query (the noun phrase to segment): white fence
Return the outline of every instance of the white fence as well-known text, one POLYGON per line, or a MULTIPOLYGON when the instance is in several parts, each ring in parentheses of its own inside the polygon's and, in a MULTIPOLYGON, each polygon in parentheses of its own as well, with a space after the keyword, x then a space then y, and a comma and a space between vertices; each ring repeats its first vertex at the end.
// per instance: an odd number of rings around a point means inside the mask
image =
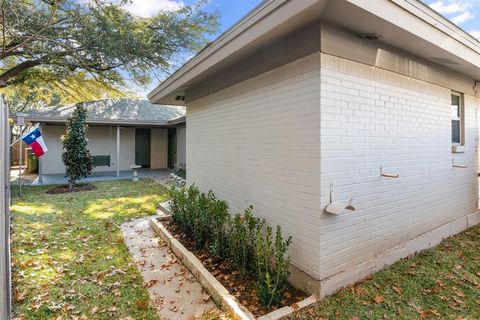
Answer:
POLYGON ((0 189, 0 275, 0 319, 10 319, 11 311, 11 298, 10 245, 10 215, 9 211, 10 199, 9 172, 10 174, 9 147, 9 138, 8 111, 6 103, 0 95, 0 189))

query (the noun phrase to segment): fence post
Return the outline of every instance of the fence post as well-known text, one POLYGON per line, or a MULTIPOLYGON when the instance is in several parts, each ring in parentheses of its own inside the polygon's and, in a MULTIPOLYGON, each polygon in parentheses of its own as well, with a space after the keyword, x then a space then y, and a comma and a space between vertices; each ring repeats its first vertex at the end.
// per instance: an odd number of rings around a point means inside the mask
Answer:
POLYGON ((0 319, 11 319, 11 288, 10 255, 10 214, 9 210, 10 202, 10 149, 9 136, 8 113, 8 109, 3 97, 0 95, 0 189, 0 275, 0 319))

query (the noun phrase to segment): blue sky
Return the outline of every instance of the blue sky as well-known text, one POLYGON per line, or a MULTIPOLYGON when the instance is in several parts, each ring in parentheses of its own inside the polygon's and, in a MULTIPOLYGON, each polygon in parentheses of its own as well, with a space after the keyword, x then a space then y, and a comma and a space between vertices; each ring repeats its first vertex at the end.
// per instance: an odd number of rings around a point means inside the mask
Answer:
MULTIPOLYGON (((480 40, 480 0, 421 0, 426 4, 453 22, 476 38, 480 40)), ((260 0, 208 0, 204 10, 211 11, 216 11, 220 13, 220 32, 223 32, 240 20, 245 15, 262 1, 260 0)), ((130 0, 130 4, 125 7, 133 14, 147 17, 152 15, 159 10, 173 10, 179 8, 180 6, 193 4, 197 0, 130 0)), ((136 90, 141 96, 145 96, 149 92, 158 85, 158 80, 153 80, 152 84, 146 88, 140 88, 136 90)), ((218 36, 214 35, 212 40, 218 36)))
POLYGON ((476 38, 480 40, 480 0, 424 0, 423 2, 425 3, 435 10, 449 19, 463 29, 471 34, 476 38))
MULTIPOLYGON (((421 0, 425 3, 473 35, 480 40, 480 0, 421 0)), ((221 15, 221 31, 226 30, 262 1, 260 0, 207 0, 205 10, 218 11, 221 15)), ((186 4, 188 5, 197 1, 195 0, 129 0, 130 4, 126 6, 132 13, 141 16, 148 16, 153 14, 159 10, 172 10, 186 4)), ((90 0, 79 0, 82 1, 92 1, 90 0)))
MULTIPOLYGON (((208 11, 218 11, 221 15, 220 21, 221 25, 221 31, 223 32, 238 21, 253 8, 261 2, 261 0, 207 0, 207 4, 205 5, 204 9, 208 11)), ((190 5, 196 3, 196 0, 128 0, 131 2, 125 6, 132 14, 147 17, 153 15, 159 10, 173 10, 178 8, 183 5, 190 5)), ((83 1, 91 1, 89 0, 80 0, 83 1)))
MULTIPOLYGON (((226 30, 237 22, 252 9, 262 2, 261 0, 209 0, 204 9, 211 12, 215 11, 220 13, 220 33, 226 30)), ((195 3, 195 0, 130 0, 131 2, 125 8, 135 15, 147 17, 152 15, 159 10, 174 10, 183 5, 189 5, 195 3)), ((154 79, 149 86, 141 88, 136 88, 132 84, 132 90, 136 92, 140 97, 145 98, 147 94, 157 86, 159 81, 154 79)), ((213 41, 219 34, 212 36, 213 41)))

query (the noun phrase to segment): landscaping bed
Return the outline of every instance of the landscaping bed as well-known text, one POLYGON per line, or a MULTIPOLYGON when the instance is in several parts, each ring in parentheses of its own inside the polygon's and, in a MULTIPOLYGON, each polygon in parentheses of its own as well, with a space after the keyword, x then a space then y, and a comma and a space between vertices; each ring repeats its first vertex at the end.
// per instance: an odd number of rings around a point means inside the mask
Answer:
POLYGON ((308 297, 305 293, 288 284, 282 299, 280 306, 274 306, 268 307, 262 306, 255 293, 255 287, 256 279, 254 275, 246 273, 244 274, 237 270, 233 264, 228 261, 223 261, 214 257, 209 251, 204 248, 197 248, 195 241, 188 236, 171 220, 164 219, 162 223, 168 231, 202 262, 203 266, 243 305, 256 317, 264 315, 273 311, 283 306, 293 306, 308 297))
POLYGON ((194 184, 187 188, 183 187, 178 189, 174 187, 169 191, 171 199, 164 208, 159 208, 160 216, 150 219, 150 225, 157 232, 183 264, 187 267, 221 308, 233 314, 235 318, 252 320, 257 318, 265 320, 281 319, 299 309, 309 306, 318 299, 314 296, 308 296, 288 283, 290 276, 290 260, 288 249, 292 241, 290 236, 284 236, 280 226, 269 226, 265 219, 255 215, 253 207, 249 206, 242 213, 230 213, 226 202, 219 199, 212 192, 202 193, 194 184))
POLYGON ((71 190, 69 185, 65 184, 66 185, 59 185, 52 188, 48 190, 47 191, 48 194, 60 194, 72 192, 90 191, 95 189, 95 185, 91 184, 76 184, 71 190))

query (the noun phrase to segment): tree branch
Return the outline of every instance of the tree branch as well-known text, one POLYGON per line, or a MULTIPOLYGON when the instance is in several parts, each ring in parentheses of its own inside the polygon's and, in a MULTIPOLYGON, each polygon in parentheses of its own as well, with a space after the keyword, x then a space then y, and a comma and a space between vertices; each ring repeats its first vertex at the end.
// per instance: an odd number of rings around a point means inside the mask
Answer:
POLYGON ((31 60, 25 61, 8 70, 2 74, 0 76, 0 88, 3 88, 8 86, 8 81, 12 78, 16 76, 25 70, 32 68, 41 64, 42 63, 40 59, 36 59, 38 60, 31 60))

